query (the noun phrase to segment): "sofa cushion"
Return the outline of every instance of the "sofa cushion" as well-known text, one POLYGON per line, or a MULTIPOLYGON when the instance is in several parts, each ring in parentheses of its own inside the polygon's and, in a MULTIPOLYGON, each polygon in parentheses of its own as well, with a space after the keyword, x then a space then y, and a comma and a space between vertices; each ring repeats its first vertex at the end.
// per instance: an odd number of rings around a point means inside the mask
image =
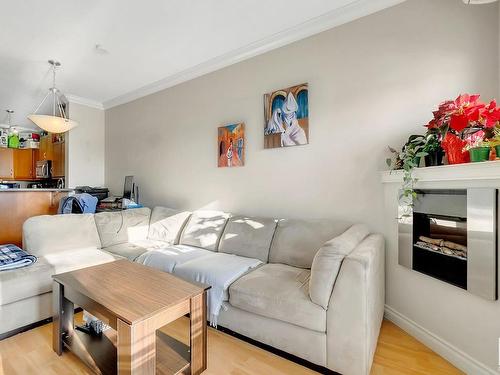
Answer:
POLYGON ((10 303, 37 295, 46 293, 52 290, 52 281, 51 277, 54 273, 53 267, 46 262, 42 257, 37 262, 30 266, 18 269, 5 271, 0 272, 0 305, 4 305, 10 303))
POLYGON ((246 311, 283 321, 316 331, 326 332, 326 310, 311 301, 308 292, 308 286, 310 271, 282 264, 266 264, 247 274, 236 281, 229 287, 229 303, 233 306, 246 311))
POLYGON ((105 212, 94 214, 95 221, 101 242, 103 248, 122 243, 131 242, 146 239, 148 234, 151 209, 147 208, 139 208, 137 209, 133 209, 114 212, 105 212))
POLYGON ((164 207, 156 207, 152 210, 148 238, 152 240, 163 241, 171 245, 177 244, 178 242, 183 228, 191 214, 189 211, 182 211, 164 207))
POLYGON ((193 212, 189 220, 184 229, 179 242, 180 244, 198 247, 213 251, 216 251, 219 243, 220 238, 230 214, 219 211, 200 210, 193 212))
POLYGON ((207 299, 209 320, 212 326, 216 326, 219 313, 223 302, 228 300, 228 288, 232 283, 250 270, 262 264, 260 260, 251 258, 243 257, 232 254, 228 254, 215 252, 211 252, 210 254, 197 258, 176 266, 173 273, 177 276, 187 280, 205 284, 211 286, 207 294, 207 299))
POLYGON ((309 292, 311 300, 326 309, 328 305, 333 290, 334 284, 345 256, 349 255, 354 249, 365 237, 369 235, 369 230, 367 226, 362 224, 356 224, 340 235, 329 241, 324 244, 315 256, 312 264, 310 281, 309 286, 309 292))
POLYGON ((139 240, 132 242, 116 244, 102 249, 108 252, 128 259, 133 261, 142 254, 152 250, 164 248, 169 246, 168 244, 162 241, 155 241, 147 239, 145 240, 139 240))
POLYGON ((174 245, 161 248, 157 248, 144 253, 135 259, 136 262, 167 272, 172 273, 175 267, 188 261, 213 253, 212 251, 206 250, 201 248, 184 245, 174 245))
POLYGON ((242 216, 236 216, 229 219, 226 226, 219 245, 218 251, 257 259, 267 263, 272 239, 276 228, 277 220, 266 218, 254 218, 242 216))
POLYGON ((281 219, 278 223, 271 247, 269 257, 269 263, 281 263, 296 267, 307 268, 311 268, 312 262, 316 253, 325 242, 337 236, 342 233, 350 226, 348 223, 334 220, 313 220, 281 219))
POLYGON ((26 220, 23 226, 23 246, 26 251, 37 256, 41 256, 45 254, 59 252, 64 252, 71 249, 86 247, 100 248, 101 244, 94 220, 94 215, 90 214, 67 214, 65 215, 45 215, 33 217, 26 220))
POLYGON ((118 257, 96 248, 82 248, 68 250, 64 252, 57 252, 44 255, 38 258, 37 262, 31 266, 15 270, 4 271, 0 272, 0 305, 3 305, 52 291, 52 275, 109 262, 116 260, 118 257))
POLYGON ((110 253, 104 250, 93 248, 83 248, 79 249, 75 249, 67 252, 61 253, 46 254, 42 259, 54 268, 54 274, 67 272, 83 268, 97 265, 114 261, 119 259, 123 259, 123 257, 110 253))

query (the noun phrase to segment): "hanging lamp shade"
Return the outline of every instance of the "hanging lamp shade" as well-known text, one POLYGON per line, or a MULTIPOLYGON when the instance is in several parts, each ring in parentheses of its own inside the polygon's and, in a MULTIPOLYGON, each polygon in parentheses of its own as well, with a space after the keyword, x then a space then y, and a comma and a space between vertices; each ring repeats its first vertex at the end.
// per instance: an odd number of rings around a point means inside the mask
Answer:
POLYGON ((35 110, 34 113, 28 116, 29 120, 42 129, 51 133, 64 133, 79 125, 77 122, 68 118, 65 111, 64 106, 61 100, 61 93, 56 87, 55 83, 56 69, 61 66, 60 62, 54 60, 50 60, 47 62, 51 65, 53 74, 53 85, 42 101, 35 110), (53 101, 52 105, 53 111, 52 115, 47 115, 37 114, 38 111, 49 96, 52 96, 53 101), (59 116, 55 114, 58 109, 59 116))
POLYGON ((32 114, 28 116, 28 119, 44 130, 51 133, 63 133, 68 131, 79 125, 77 122, 72 120, 57 116, 32 114))

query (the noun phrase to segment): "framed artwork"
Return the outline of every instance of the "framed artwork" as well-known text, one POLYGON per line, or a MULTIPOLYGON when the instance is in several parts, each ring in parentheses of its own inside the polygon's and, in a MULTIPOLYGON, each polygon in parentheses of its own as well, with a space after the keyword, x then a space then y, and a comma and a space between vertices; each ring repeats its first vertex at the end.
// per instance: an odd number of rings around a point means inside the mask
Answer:
POLYGON ((264 148, 275 148, 301 145, 305 145, 309 143, 309 124, 308 119, 309 115, 308 102, 308 84, 306 83, 279 90, 264 95, 264 115, 265 119, 264 130, 264 148))
POLYGON ((235 124, 226 125, 218 128, 218 167, 238 167, 244 165, 245 149, 245 127, 244 123, 237 123, 235 124))

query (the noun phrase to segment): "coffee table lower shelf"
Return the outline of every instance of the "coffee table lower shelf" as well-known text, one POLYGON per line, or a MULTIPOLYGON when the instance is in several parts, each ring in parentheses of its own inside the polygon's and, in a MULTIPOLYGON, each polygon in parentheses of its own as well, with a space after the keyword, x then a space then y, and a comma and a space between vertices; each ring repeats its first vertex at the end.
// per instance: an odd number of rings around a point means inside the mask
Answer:
MULTIPOLYGON (((95 337, 77 330, 73 330, 73 335, 69 335, 63 338, 64 347, 81 359, 89 368, 97 374, 108 375, 115 375, 118 373, 117 364, 117 335, 115 330, 111 329, 104 332, 103 337, 95 337)), ((169 375, 190 374, 190 347, 159 330, 156 333, 156 374, 169 375)))

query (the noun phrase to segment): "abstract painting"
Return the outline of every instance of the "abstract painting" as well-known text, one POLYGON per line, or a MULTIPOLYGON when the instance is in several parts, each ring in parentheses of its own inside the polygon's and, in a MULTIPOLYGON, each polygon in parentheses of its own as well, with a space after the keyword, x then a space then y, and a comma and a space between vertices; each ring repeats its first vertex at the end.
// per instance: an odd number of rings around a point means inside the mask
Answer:
POLYGON ((264 131, 264 148, 275 148, 309 144, 309 124, 308 119, 309 115, 308 102, 308 83, 298 85, 280 90, 275 91, 264 95, 264 114, 265 118, 264 131))
POLYGON ((234 124, 226 125, 218 128, 218 167, 236 167, 244 165, 245 142, 244 123, 238 123, 234 124))

